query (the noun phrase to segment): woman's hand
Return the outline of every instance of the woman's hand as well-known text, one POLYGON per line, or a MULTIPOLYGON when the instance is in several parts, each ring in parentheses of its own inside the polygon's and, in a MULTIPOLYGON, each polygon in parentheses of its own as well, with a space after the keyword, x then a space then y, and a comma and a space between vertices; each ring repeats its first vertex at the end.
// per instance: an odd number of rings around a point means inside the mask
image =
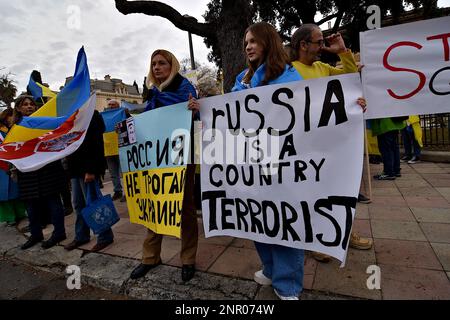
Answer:
POLYGON ((194 114, 200 111, 200 105, 197 100, 191 95, 193 94, 189 94, 188 109, 193 111, 193 115, 194 114))
POLYGON ((361 97, 360 96, 357 100, 357 104, 362 108, 364 114, 366 112, 367 108, 367 104, 365 98, 361 97))

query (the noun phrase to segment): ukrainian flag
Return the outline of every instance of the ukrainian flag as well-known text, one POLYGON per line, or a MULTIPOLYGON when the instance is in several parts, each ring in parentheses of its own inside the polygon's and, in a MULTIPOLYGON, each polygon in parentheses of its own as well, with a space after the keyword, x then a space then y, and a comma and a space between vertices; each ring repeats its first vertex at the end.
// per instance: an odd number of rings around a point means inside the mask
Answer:
POLYGON ((121 122, 126 119, 125 108, 119 108, 117 109, 112 109, 105 111, 101 113, 105 124, 105 132, 103 136, 104 142, 105 156, 113 156, 119 154, 118 143, 118 135, 115 130, 115 127, 117 123, 121 122))
POLYGON ((50 90, 50 89, 39 83, 34 81, 30 75, 30 77, 28 85, 28 87, 35 100, 37 100, 41 98, 42 97, 47 97, 52 98, 56 97, 56 94, 50 90))
POLYGON ((69 117, 83 105, 90 98, 90 79, 86 55, 83 46, 78 53, 75 71, 72 81, 66 86, 62 90, 55 98, 51 99, 38 110, 29 117, 24 117, 21 122, 13 126, 5 139, 4 143, 18 142, 27 141, 38 137, 59 127, 69 117))

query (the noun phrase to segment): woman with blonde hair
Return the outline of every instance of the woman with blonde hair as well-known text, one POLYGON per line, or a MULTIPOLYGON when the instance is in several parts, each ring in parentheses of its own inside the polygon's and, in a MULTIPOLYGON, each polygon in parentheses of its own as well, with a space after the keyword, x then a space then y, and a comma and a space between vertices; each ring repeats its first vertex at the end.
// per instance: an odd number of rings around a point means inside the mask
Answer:
MULTIPOLYGON (((152 53, 150 67, 147 79, 147 84, 149 88, 149 99, 147 103, 146 110, 147 111, 186 101, 197 96, 195 89, 188 80, 180 75, 180 64, 174 55, 170 51, 159 49, 152 53)), ((189 281, 195 275, 195 263, 198 241, 198 229, 196 209, 194 197, 194 185, 195 165, 189 164, 186 171, 183 206, 181 217, 181 251, 180 255, 182 263, 182 271, 181 275, 183 281, 189 281)), ((161 263, 161 254, 162 235, 156 233, 148 229, 146 238, 143 244, 142 263, 135 268, 132 272, 130 278, 135 279, 143 277, 147 272, 161 263)), ((193 104, 189 104, 189 109, 193 110, 194 114, 198 115, 198 103, 193 104)))

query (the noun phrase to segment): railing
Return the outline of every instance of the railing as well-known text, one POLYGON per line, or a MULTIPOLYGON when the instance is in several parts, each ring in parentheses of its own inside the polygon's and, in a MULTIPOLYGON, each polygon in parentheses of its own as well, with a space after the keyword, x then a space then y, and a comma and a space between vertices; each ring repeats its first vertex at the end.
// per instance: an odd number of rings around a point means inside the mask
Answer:
POLYGON ((425 115, 420 116, 420 121, 422 129, 423 135, 423 139, 424 148, 428 149, 437 150, 450 150, 450 113, 445 113, 441 114, 425 115))

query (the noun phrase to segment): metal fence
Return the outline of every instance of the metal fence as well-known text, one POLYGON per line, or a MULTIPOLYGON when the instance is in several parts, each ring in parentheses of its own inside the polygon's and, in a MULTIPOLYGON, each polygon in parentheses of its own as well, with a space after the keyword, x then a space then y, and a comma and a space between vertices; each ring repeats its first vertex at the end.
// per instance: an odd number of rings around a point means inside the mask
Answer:
POLYGON ((421 124, 423 135, 423 140, 424 148, 429 148, 437 150, 450 150, 450 113, 444 113, 442 114, 424 115, 420 116, 421 124))

